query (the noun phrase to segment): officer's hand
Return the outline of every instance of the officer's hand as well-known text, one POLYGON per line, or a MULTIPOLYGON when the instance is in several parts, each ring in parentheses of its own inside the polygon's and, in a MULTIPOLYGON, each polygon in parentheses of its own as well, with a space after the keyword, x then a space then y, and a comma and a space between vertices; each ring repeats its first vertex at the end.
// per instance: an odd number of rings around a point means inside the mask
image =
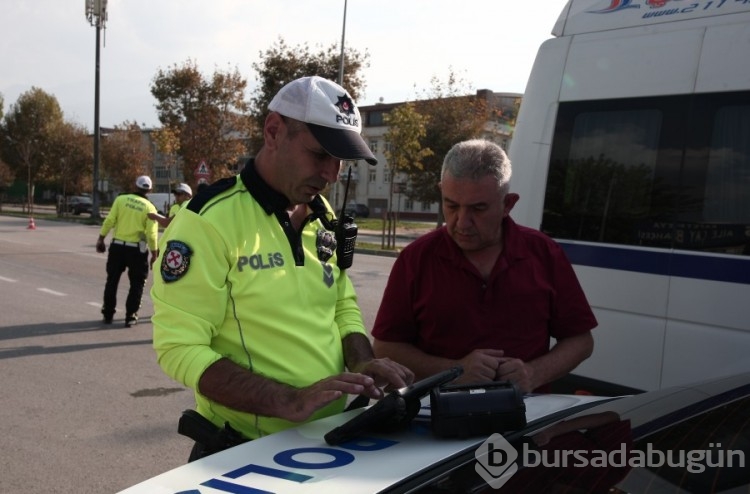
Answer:
POLYGON ((374 382, 372 386, 366 388, 364 394, 370 398, 379 399, 383 397, 384 393, 392 390, 402 388, 411 384, 414 380, 414 375, 412 371, 406 367, 388 358, 375 358, 368 361, 364 362, 355 370, 360 373, 372 377, 374 382))
POLYGON ((149 266, 150 264, 150 269, 153 270, 153 266, 158 257, 159 253, 159 250, 156 250, 151 252, 151 256, 149 266))
POLYGON ((341 397, 345 394, 363 394, 365 390, 374 386, 374 380, 370 377, 362 374, 345 372, 319 381, 305 388, 296 389, 291 397, 291 403, 285 407, 280 417, 295 422, 300 422, 306 420, 316 411, 341 397))
POLYGON ((103 239, 98 239, 96 245, 96 250, 98 253, 102 253, 106 252, 106 247, 103 239))

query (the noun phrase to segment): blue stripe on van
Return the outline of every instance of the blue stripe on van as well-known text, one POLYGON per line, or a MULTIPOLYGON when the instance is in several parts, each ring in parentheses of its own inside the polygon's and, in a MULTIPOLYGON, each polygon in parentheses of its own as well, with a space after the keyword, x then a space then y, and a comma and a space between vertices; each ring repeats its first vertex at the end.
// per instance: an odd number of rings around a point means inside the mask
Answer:
POLYGON ((600 245, 580 244, 558 240, 572 263, 578 265, 651 274, 747 284, 750 284, 750 257, 739 258, 733 257, 697 255, 683 252, 659 251, 649 251, 600 245))

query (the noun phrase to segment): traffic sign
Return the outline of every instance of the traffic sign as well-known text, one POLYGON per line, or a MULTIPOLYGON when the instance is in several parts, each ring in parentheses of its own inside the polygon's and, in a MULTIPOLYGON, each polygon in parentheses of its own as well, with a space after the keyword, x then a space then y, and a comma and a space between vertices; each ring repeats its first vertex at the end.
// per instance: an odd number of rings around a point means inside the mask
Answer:
POLYGON ((205 160, 201 160, 200 164, 199 165, 195 170, 194 175, 195 173, 196 178, 206 178, 210 177, 210 172, 207 167, 205 160))

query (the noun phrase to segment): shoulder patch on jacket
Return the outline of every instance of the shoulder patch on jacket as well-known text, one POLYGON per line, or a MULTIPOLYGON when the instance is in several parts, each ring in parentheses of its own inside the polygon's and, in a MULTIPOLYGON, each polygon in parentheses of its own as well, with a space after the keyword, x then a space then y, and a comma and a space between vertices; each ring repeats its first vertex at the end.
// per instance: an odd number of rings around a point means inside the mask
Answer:
POLYGON ((166 243, 165 252, 161 264, 161 276, 165 283, 168 283, 176 281, 186 274, 189 267, 192 251, 186 243, 176 240, 171 240, 166 243))

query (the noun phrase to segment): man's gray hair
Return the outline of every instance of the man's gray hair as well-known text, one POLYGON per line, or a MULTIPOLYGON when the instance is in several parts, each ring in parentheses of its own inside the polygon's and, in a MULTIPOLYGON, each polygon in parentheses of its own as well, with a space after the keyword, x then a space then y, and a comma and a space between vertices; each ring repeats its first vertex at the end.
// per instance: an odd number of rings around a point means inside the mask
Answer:
POLYGON ((449 150, 444 159, 441 172, 441 181, 447 173, 458 179, 477 180, 489 175, 494 176, 497 181, 499 190, 504 193, 508 191, 512 172, 510 160, 504 150, 498 145, 490 141, 479 139, 474 139, 457 143, 449 150))

